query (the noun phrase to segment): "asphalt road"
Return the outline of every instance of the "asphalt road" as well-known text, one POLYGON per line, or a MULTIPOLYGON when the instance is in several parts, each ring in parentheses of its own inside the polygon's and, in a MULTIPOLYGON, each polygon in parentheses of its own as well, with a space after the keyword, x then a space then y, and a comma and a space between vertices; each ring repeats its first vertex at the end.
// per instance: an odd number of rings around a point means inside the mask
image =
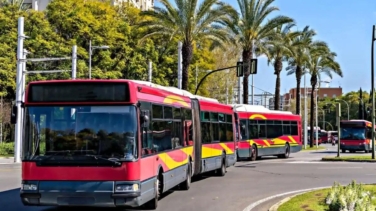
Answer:
MULTIPOLYGON (((376 176, 376 165, 371 163, 328 163, 320 162, 321 157, 329 155, 335 155, 337 148, 327 145, 329 149, 325 151, 307 152, 301 152, 294 154, 288 159, 265 158, 259 161, 253 162, 239 162, 233 167, 229 168, 225 177, 205 177, 202 180, 193 182, 190 191, 174 191, 164 196, 159 202, 158 210, 191 211, 201 210, 210 211, 225 211, 229 210, 234 211, 241 211, 250 204, 267 197, 285 192, 303 189, 332 185, 335 180, 346 185, 354 179, 359 182, 368 183, 374 183, 376 176)), ((5 211, 14 211, 23 210, 27 211, 36 210, 56 210, 55 208, 43 207, 25 207, 21 204, 19 196, 20 172, 20 167, 13 164, 4 164, 0 166, 0 210, 5 211)), ((269 201, 253 209, 262 211, 268 209, 275 201, 269 201)))

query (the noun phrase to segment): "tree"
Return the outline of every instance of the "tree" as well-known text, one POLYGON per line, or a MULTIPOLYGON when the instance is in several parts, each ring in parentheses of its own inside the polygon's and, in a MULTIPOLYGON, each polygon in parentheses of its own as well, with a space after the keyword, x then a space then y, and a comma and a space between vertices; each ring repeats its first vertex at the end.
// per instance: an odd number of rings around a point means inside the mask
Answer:
MULTIPOLYGON (((321 74, 324 74, 331 78, 332 78, 333 74, 334 73, 342 77, 343 75, 339 64, 334 60, 337 55, 333 52, 331 52, 329 48, 325 42, 316 41, 315 43, 310 46, 306 64, 305 67, 307 72, 308 70, 311 76, 310 80, 312 93, 311 94, 311 108, 315 108, 315 98, 318 93, 314 94, 317 85, 321 77, 321 74)), ((314 121, 314 112, 310 112, 310 125, 313 129, 314 121)), ((310 134, 310 147, 313 147, 314 134, 312 131, 310 134)))
POLYGON ((308 50, 311 45, 313 41, 312 40, 316 33, 314 30, 310 29, 309 30, 309 26, 307 26, 299 33, 301 34, 294 39, 292 44, 293 48, 292 55, 288 60, 288 66, 286 67, 287 73, 287 75, 290 75, 295 74, 297 84, 296 87, 296 114, 300 115, 300 90, 301 78, 303 74, 304 67, 303 67, 307 60, 308 54, 308 50))
POLYGON ((197 0, 175 0, 176 8, 167 0, 161 0, 162 7, 154 7, 154 11, 143 11, 141 14, 147 19, 139 24, 141 28, 146 28, 143 38, 158 36, 168 36, 170 41, 173 38, 177 38, 183 42, 182 50, 183 68, 182 88, 188 91, 188 86, 189 68, 193 58, 193 47, 194 43, 204 40, 210 40, 215 44, 222 45, 229 40, 228 32, 224 28, 222 23, 230 22, 230 17, 236 13, 234 9, 231 6, 216 0, 205 0, 199 5, 197 0))
POLYGON ((87 78, 88 74, 88 67, 87 62, 89 58, 89 40, 95 46, 108 45, 111 50, 97 50, 93 52, 92 61, 92 78, 121 78, 123 70, 126 64, 124 59, 132 52, 129 46, 129 39, 130 29, 129 24, 123 21, 122 17, 117 11, 109 2, 91 1, 61 0, 55 0, 49 3, 46 12, 46 17, 57 33, 63 38, 68 46, 76 44, 78 48, 77 77, 87 78))
POLYGON ((293 23, 289 23, 275 27, 273 35, 269 39, 267 48, 268 64, 272 63, 274 67, 274 73, 276 76, 275 90, 274 101, 274 109, 279 111, 280 105, 280 85, 281 87, 280 78, 280 74, 282 70, 283 66, 282 62, 288 59, 289 56, 292 56, 292 40, 298 36, 300 32, 291 32, 291 28, 296 25, 293 23))
MULTIPOLYGON (((242 49, 242 54, 243 62, 251 64, 250 63, 253 58, 252 51, 253 47, 257 48, 258 54, 267 53, 266 39, 273 36, 275 28, 284 24, 293 22, 293 19, 285 16, 277 16, 271 19, 267 19, 272 12, 280 10, 276 7, 271 5, 275 0, 238 0, 238 4, 240 9, 240 14, 237 15, 234 22, 229 26, 230 28, 238 38, 238 43, 242 49)), ((248 87, 250 71, 250 64, 247 69, 244 71, 243 84, 243 103, 248 104, 248 87)))

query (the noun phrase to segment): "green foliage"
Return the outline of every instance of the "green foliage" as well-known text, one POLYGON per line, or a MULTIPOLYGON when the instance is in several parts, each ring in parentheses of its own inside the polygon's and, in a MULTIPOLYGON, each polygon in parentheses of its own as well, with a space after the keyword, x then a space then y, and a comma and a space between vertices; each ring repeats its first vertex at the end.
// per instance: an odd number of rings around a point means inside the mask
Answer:
POLYGON ((5 142, 1 143, 0 144, 0 155, 10 155, 14 153, 14 142, 4 143, 5 142))
POLYGON ((325 201, 329 206, 329 211, 366 211, 375 210, 375 206, 372 203, 372 199, 373 197, 369 191, 365 191, 362 184, 357 184, 354 180, 350 184, 345 187, 341 186, 338 182, 334 183, 325 200, 325 201))

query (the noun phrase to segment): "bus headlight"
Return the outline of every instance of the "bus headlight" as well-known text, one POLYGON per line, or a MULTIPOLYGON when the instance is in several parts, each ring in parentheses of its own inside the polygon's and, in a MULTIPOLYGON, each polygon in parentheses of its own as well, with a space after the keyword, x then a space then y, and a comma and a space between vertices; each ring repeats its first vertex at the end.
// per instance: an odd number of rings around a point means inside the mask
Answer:
POLYGON ((139 191, 139 185, 137 184, 119 184, 121 185, 116 185, 116 187, 115 191, 118 192, 124 192, 139 191))
POLYGON ((22 190, 29 191, 36 191, 38 189, 37 185, 33 184, 23 184, 22 186, 22 190))

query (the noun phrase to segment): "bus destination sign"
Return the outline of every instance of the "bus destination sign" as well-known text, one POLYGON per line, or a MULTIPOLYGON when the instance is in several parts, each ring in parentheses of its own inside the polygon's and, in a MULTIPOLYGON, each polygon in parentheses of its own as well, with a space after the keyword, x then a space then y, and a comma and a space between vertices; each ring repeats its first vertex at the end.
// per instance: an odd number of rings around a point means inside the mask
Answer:
POLYGON ((30 85, 28 95, 28 101, 31 102, 126 102, 130 100, 129 93, 129 88, 127 83, 119 83, 97 82, 84 82, 80 83, 50 83, 34 84, 30 85))

